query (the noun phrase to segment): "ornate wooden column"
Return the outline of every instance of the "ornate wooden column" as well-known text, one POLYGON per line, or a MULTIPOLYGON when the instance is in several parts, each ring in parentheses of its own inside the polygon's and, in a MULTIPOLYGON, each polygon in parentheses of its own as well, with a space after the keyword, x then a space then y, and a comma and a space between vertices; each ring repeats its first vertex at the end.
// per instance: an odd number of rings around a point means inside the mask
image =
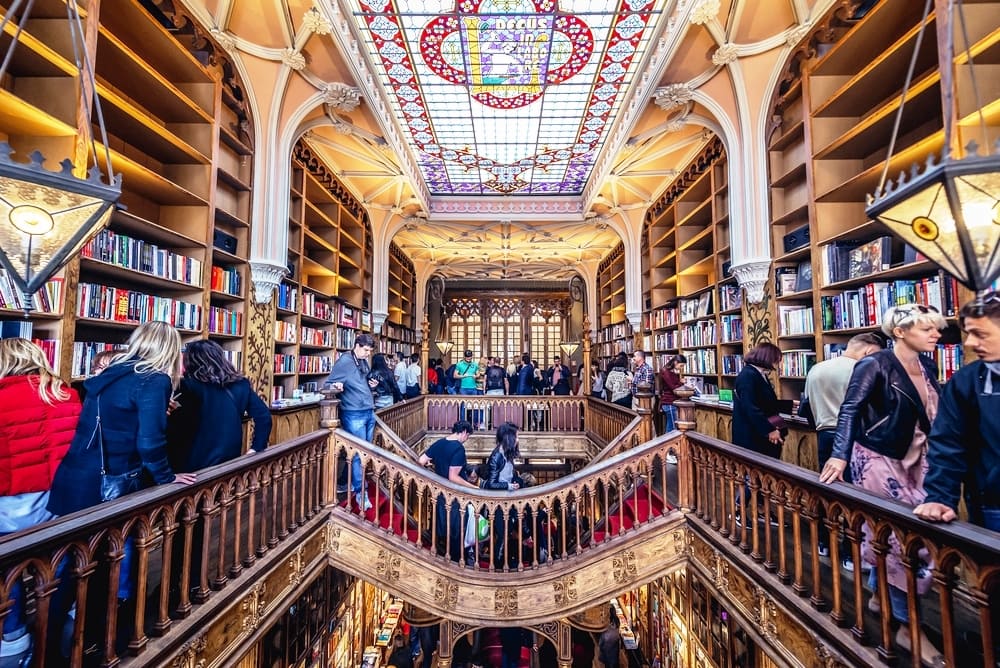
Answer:
POLYGON ((420 376, 420 390, 421 394, 428 394, 429 349, 429 336, 430 322, 425 311, 421 327, 422 337, 420 344, 420 355, 422 372, 420 376))
POLYGON ((452 653, 454 642, 454 635, 451 621, 443 619, 439 625, 439 638, 438 651, 437 668, 452 668, 452 653))
POLYGON ((695 423, 695 405, 689 400, 694 393, 693 389, 683 386, 674 390, 676 398, 674 405, 677 410, 677 429, 684 433, 677 450, 678 466, 678 503, 681 510, 686 512, 692 510, 694 506, 694 487, 693 483, 695 472, 691 454, 690 445, 687 438, 687 432, 694 429, 695 423))
POLYGON ((655 437, 655 429, 653 421, 653 408, 655 395, 653 393, 653 387, 647 383, 642 383, 637 386, 637 391, 635 395, 634 409, 639 415, 641 419, 641 423, 639 429, 639 443, 645 443, 651 440, 655 437))
POLYGON ((582 379, 582 396, 589 396, 592 390, 590 374, 591 362, 591 356, 590 323, 588 314, 584 314, 582 323, 583 329, 581 337, 583 374, 582 379))

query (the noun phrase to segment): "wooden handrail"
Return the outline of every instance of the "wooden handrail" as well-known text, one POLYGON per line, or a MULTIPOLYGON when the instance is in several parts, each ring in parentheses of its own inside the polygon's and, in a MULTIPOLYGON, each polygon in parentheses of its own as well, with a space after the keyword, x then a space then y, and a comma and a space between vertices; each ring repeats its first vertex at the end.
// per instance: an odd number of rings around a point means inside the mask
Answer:
POLYGON ((265 556, 328 505, 332 497, 328 452, 329 430, 319 430, 252 455, 200 471, 197 482, 189 486, 161 485, 71 514, 0 540, 0 621, 12 611, 15 584, 35 603, 32 624, 34 665, 58 664, 63 628, 70 629, 69 664, 83 666, 85 652, 93 650, 103 657, 103 665, 116 665, 123 651, 136 657, 146 650, 148 635, 168 635, 174 619, 182 618, 241 575, 244 569, 265 556), (154 611, 147 625, 147 610, 154 611))
POLYGON ((822 485, 815 473, 688 430, 685 455, 678 475, 690 481, 690 505, 701 526, 749 556, 773 588, 787 588, 790 597, 808 597, 811 607, 827 613, 823 620, 828 637, 838 640, 847 652, 873 641, 881 658, 891 662, 897 653, 891 621, 886 559, 894 543, 902 546, 902 559, 909 585, 906 592, 912 638, 925 620, 912 613, 919 610, 916 582, 922 577, 931 577, 940 602, 943 649, 947 666, 960 665, 958 646, 963 643, 956 625, 956 610, 964 606, 979 623, 984 665, 995 664, 994 617, 998 614, 989 601, 1000 594, 1000 534, 964 523, 934 524, 916 518, 908 506, 876 496, 851 484, 822 485), (880 615, 870 612, 861 572, 861 545, 865 532, 872 536, 880 615), (829 532, 829 567, 818 549, 821 524, 829 532), (855 576, 848 582, 838 564, 845 555, 855 564, 855 576), (846 543, 849 554, 841 554, 841 541, 846 543))
POLYGON ((367 493, 376 510, 362 515, 352 497, 346 497, 333 511, 353 515, 356 521, 375 523, 384 530, 387 525, 401 544, 417 544, 434 552, 433 558, 457 561, 456 567, 465 567, 467 557, 482 570, 504 571, 538 567, 550 558, 561 558, 613 540, 635 526, 658 521, 672 515, 666 499, 677 496, 676 477, 667 473, 666 454, 678 438, 660 438, 542 486, 500 492, 459 486, 410 461, 388 453, 341 430, 336 430, 333 451, 334 467, 345 467, 357 454, 364 466, 366 482, 377 480, 379 484, 367 493), (468 506, 492 524, 488 537, 476 540, 467 556, 464 543, 464 529, 470 517, 466 515, 468 506), (403 530, 415 522, 416 532, 403 530), (584 540, 590 530, 594 537, 591 541, 584 540))

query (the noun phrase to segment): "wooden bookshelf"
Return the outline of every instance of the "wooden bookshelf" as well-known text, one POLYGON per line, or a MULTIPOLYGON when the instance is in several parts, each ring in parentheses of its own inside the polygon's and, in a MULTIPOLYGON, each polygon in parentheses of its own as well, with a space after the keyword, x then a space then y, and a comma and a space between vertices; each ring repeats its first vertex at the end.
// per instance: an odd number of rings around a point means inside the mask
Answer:
POLYGON ((608 361, 620 352, 630 354, 635 349, 632 329, 625 316, 625 268, 624 243, 619 243, 600 263, 597 276, 598 304, 600 319, 596 334, 596 346, 595 357, 604 362, 606 367, 608 361))
MULTIPOLYGON (((836 43, 815 50, 807 47, 775 103, 773 116, 778 121, 768 143, 769 154, 772 252, 775 258, 774 293, 775 339, 785 356, 779 378, 779 394, 786 399, 798 399, 804 387, 804 375, 810 365, 831 357, 856 333, 880 330, 881 312, 896 302, 917 301, 938 305, 947 316, 971 296, 931 264, 889 237, 888 232, 865 217, 865 196, 874 190, 882 172, 907 69, 915 48, 922 17, 907 0, 883 0, 843 32, 836 43), (788 250, 784 245, 785 235, 806 227, 809 240, 788 250), (780 278, 782 273, 801 275, 805 269, 812 277, 811 285, 780 278)), ((941 150, 943 138, 934 16, 930 16, 926 27, 889 172, 891 177, 941 150)), ((995 27, 1000 2, 966 4, 965 9, 977 65, 988 80, 995 64, 1000 34, 995 27)), ((943 381, 962 352, 956 325, 946 331, 937 354, 943 381)), ((986 114, 992 135, 996 137, 1000 119, 986 114)), ((975 110, 966 102, 958 112, 967 121, 975 110)), ((994 86, 984 104, 995 109, 997 92, 994 86)))
MULTIPOLYGON (((100 349, 122 345, 137 324, 153 318, 173 321, 185 341, 208 338, 219 341, 237 368, 242 368, 245 333, 253 147, 238 77, 224 54, 206 40, 193 47, 180 43, 168 27, 171 15, 152 16, 139 0, 120 0, 112 11, 90 12, 85 20, 96 23, 97 38, 90 54, 96 73, 96 90, 105 117, 112 168, 123 175, 122 208, 57 279, 63 301, 47 313, 32 313, 33 337, 57 345, 52 355, 55 369, 66 378, 87 374, 91 358, 100 349), (227 235, 228 245, 218 244, 217 232, 227 235)), ((0 98, 0 136, 10 142, 20 158, 36 147, 45 153, 49 166, 74 155, 77 127, 78 84, 66 18, 28 20, 10 66, 11 84, 0 98)), ((9 320, 14 314, 5 310, 0 319, 9 320)))
POLYGON ((413 263, 395 243, 390 243, 389 254, 388 315, 378 339, 378 349, 387 354, 402 352, 408 354, 415 352, 415 273, 413 263))
POLYGON ((686 375, 699 377, 706 393, 714 393, 720 387, 731 387, 733 381, 725 372, 742 361, 742 310, 741 294, 734 280, 723 271, 730 259, 729 236, 729 198, 725 155, 720 141, 714 138, 683 170, 648 212, 645 227, 645 242, 648 249, 649 281, 643 320, 644 347, 651 352, 654 369, 658 371, 670 356, 681 353, 687 357, 686 375))
MULTIPOLYGON (((288 274, 279 287, 275 320, 272 400, 292 397, 294 390, 321 387, 338 354, 349 351, 358 332, 372 330, 370 305, 372 249, 371 232, 364 209, 308 145, 300 141, 295 148, 291 165, 289 220, 288 274)), ((382 334, 393 342, 413 344, 414 272, 412 263, 396 248, 390 255, 390 314, 382 334)), ((392 349, 411 349, 392 344, 392 349)))

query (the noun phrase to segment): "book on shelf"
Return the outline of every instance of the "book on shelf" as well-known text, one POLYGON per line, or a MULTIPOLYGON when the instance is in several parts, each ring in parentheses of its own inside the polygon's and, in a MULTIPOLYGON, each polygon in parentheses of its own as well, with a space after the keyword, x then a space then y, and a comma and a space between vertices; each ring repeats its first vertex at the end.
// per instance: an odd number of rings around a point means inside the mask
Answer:
POLYGON ((18 338, 31 339, 33 330, 33 323, 29 320, 20 319, 16 320, 0 320, 0 338, 18 338))
POLYGON ((902 279, 891 281, 874 281, 854 289, 845 290, 837 294, 822 296, 820 300, 823 330, 831 330, 880 326, 885 312, 891 307, 903 304, 918 303, 933 307, 947 317, 954 317, 960 307, 959 286, 956 279, 939 270, 936 274, 917 279, 902 279))
POLYGON ((743 326, 741 314, 729 314, 721 316, 720 324, 722 331, 722 336, 721 338, 723 343, 736 343, 742 341, 743 337, 743 326))
POLYGON ((211 334, 217 334, 242 336, 243 330, 243 313, 220 307, 211 306, 208 311, 208 332, 211 334))
POLYGON ((360 325, 361 329, 368 331, 372 329, 372 315, 370 311, 362 311, 361 314, 360 325))
POLYGON ((277 289, 277 307, 284 310, 293 311, 297 310, 298 298, 298 288, 294 286, 284 283, 280 283, 277 289))
POLYGON ((805 335, 814 333, 813 310, 812 306, 788 305, 778 305, 778 315, 779 331, 781 336, 805 335))
POLYGON ((242 276, 238 269, 231 267, 222 267, 213 265, 211 270, 210 281, 210 287, 213 291, 220 292, 236 296, 242 295, 242 276))
POLYGON ((794 292, 802 292, 811 289, 813 285, 812 268, 811 260, 805 260, 797 264, 795 276, 794 287, 794 292))
POLYGON ((793 293, 795 290, 797 267, 793 266, 775 267, 775 292, 776 296, 780 296, 793 293))
POLYGON ((73 352, 70 373, 71 377, 89 377, 92 373, 92 365, 94 357, 100 352, 125 350, 125 344, 118 344, 103 342, 75 341, 73 345, 73 352))
POLYGON ((892 265, 891 253, 892 241, 891 237, 885 236, 860 244, 848 252, 848 279, 857 278, 886 270, 892 265))
POLYGON ((812 349, 783 350, 780 365, 780 375, 786 377, 804 377, 816 361, 816 354, 812 349))
POLYGON ((352 306, 345 304, 338 304, 338 324, 344 327, 357 328, 357 311, 352 306))
POLYGON ((743 291, 738 284, 731 283, 719 284, 719 290, 720 310, 725 311, 730 311, 742 308, 743 296, 743 291))

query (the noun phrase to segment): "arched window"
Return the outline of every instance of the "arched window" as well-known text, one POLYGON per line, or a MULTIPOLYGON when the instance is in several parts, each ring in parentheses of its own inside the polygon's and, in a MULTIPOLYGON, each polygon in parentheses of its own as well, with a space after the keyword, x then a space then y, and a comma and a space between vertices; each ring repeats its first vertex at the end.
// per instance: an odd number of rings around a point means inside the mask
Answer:
POLYGON ((449 339, 454 345, 452 359, 461 359, 465 350, 472 350, 474 359, 478 360, 482 355, 482 322, 481 309, 479 300, 469 299, 454 299, 449 304, 449 309, 451 313, 449 320, 449 339))
POLYGON ((499 357, 504 365, 514 362, 519 360, 523 350, 521 319, 520 310, 505 316, 495 313, 490 317, 490 337, 491 341, 489 355, 499 357))

